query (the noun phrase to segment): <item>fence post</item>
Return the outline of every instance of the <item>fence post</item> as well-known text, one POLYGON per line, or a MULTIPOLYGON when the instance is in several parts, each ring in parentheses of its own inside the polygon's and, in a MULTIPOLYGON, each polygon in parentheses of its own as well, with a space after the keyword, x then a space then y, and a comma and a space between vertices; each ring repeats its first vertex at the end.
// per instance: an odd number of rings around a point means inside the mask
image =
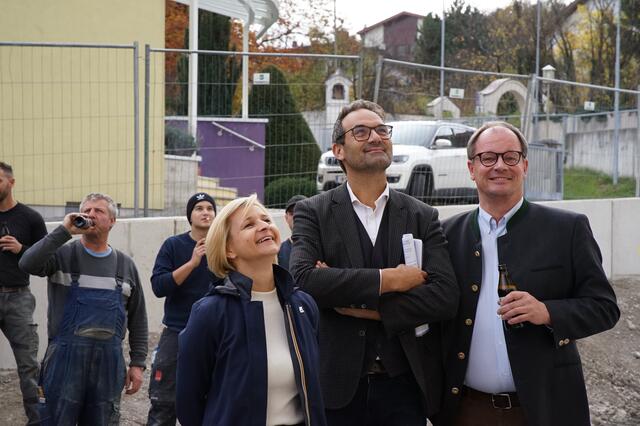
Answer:
POLYGON ((524 136, 531 142, 536 140, 531 138, 531 133, 533 112, 534 110, 533 105, 535 101, 535 94, 536 76, 533 74, 531 74, 526 96, 525 103, 525 110, 521 119, 521 130, 524 136))
POLYGON ((149 135, 150 105, 150 45, 145 43, 145 56, 144 60, 145 66, 145 81, 144 104, 144 199, 143 204, 144 212, 144 216, 148 218, 149 212, 149 199, 149 135))
POLYGON ((539 88, 540 82, 536 73, 533 77, 533 85, 532 108, 532 118, 533 116, 532 125, 532 141, 536 143, 539 139, 539 100, 540 92, 539 88))
POLYGON ((381 84, 381 80, 383 67, 384 57, 380 55, 379 54, 378 59, 376 66, 376 73, 374 91, 374 95, 373 102, 378 103, 380 84, 381 84))
POLYGON ((640 154, 640 84, 637 87, 637 99, 636 108, 637 118, 636 141, 635 147, 636 151, 634 157, 634 171, 636 179, 635 194, 636 197, 640 197, 640 172, 638 168, 640 160, 638 157, 640 154))
POLYGON ((563 114, 562 119, 562 132, 561 149, 560 174, 559 186, 560 198, 562 201, 564 198, 564 169, 567 153, 566 145, 567 131, 567 122, 568 118, 567 114, 563 114))
POLYGON ((133 44, 133 65, 134 115, 134 217, 139 217, 139 161, 140 157, 139 152, 139 112, 139 65, 138 61, 139 47, 137 40, 133 44))
POLYGON ((364 70, 364 56, 361 54, 358 60, 357 69, 357 75, 358 83, 356 87, 356 98, 358 99, 362 99, 363 88, 364 80, 363 82, 364 70))
POLYGON ((614 129, 613 152, 613 161, 612 168, 613 166, 612 180, 613 185, 617 185, 619 180, 619 142, 621 122, 620 118, 619 103, 619 94, 618 87, 616 87, 614 97, 614 129))

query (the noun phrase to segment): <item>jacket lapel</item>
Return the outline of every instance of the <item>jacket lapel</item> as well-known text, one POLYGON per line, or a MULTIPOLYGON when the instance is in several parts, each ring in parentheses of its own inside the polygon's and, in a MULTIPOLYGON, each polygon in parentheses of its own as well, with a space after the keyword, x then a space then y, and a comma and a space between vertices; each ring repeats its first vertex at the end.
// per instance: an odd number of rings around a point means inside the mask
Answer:
POLYGON ((349 195, 346 184, 345 184, 333 191, 331 208, 333 220, 337 234, 337 238, 342 240, 345 253, 342 257, 349 258, 350 266, 356 268, 360 268, 364 266, 364 262, 356 220, 357 220, 349 195))
MULTIPOLYGON (((394 267, 403 262, 402 243, 402 235, 406 233, 407 215, 407 211, 402 200, 394 190, 390 189, 389 194, 389 198, 387 208, 389 209, 388 224, 389 228, 388 239, 388 267, 394 267)), ((414 234, 414 237, 419 238, 420 236, 414 234)))

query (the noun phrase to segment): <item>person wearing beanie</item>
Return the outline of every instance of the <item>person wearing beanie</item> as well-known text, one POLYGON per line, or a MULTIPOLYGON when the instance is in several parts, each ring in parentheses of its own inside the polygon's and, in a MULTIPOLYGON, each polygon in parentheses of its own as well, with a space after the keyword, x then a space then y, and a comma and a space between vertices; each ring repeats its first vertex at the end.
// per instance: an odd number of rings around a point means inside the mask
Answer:
POLYGON ((148 415, 148 425, 176 425, 175 398, 176 373, 178 346, 178 335, 186 325, 193 303, 205 295, 211 282, 218 279, 207 269, 204 241, 210 226, 216 214, 216 205, 214 199, 207 193, 199 192, 189 198, 186 209, 186 216, 191 227, 189 232, 170 237, 164 242, 157 255, 151 279, 152 288, 155 295, 160 298, 165 297, 163 324, 163 330, 153 358, 149 389, 149 395, 151 406, 148 415))
MULTIPOLYGON (((287 224, 290 230, 294 229, 293 228, 294 210, 297 202, 306 199, 307 197, 303 195, 293 195, 287 202, 285 206, 285 213, 284 217, 287 224)), ((288 270, 289 269, 290 255, 292 247, 292 241, 290 236, 282 243, 280 249, 278 253, 278 264, 288 270)))
MULTIPOLYGON (((192 213, 196 205, 200 205, 202 202, 206 202, 210 204, 210 207, 206 207, 207 210, 212 211, 213 215, 209 217, 209 222, 206 226, 207 231, 211 222, 215 216, 216 212, 216 207, 215 200, 208 194, 204 192, 199 192, 190 197, 187 203, 186 212, 186 217, 190 224, 192 224, 192 213)), ((206 230, 204 234, 206 237, 206 230)), ((206 204, 202 205, 206 206, 206 204)))

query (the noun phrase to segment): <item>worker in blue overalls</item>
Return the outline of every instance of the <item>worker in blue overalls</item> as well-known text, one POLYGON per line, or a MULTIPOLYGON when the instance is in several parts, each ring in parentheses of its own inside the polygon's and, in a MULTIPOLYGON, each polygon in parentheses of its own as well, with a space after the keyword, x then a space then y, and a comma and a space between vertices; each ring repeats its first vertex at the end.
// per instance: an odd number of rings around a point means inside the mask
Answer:
POLYGON ((115 223, 116 205, 108 195, 92 193, 81 202, 80 213, 68 213, 60 226, 25 252, 19 265, 22 269, 36 275, 48 276, 48 327, 49 343, 42 366, 41 381, 41 399, 53 425, 115 425, 119 422, 121 393, 124 388, 127 394, 133 394, 140 389, 147 352, 147 319, 143 293, 136 267, 131 258, 107 245, 109 233, 115 223), (129 331, 130 360, 128 370, 122 352, 122 341, 125 335, 125 326, 129 331), (81 238, 65 245, 74 234, 80 234, 81 238), (85 227, 78 218, 86 219, 90 223, 85 227))

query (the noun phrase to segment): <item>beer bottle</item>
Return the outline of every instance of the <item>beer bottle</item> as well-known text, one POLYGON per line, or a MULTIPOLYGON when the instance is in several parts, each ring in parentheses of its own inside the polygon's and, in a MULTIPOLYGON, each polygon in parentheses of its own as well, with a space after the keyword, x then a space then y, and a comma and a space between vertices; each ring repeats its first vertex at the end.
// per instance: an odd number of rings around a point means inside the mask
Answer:
POLYGON ((10 231, 6 222, 2 222, 2 223, 0 226, 0 238, 9 235, 11 235, 10 231))
MULTIPOLYGON (((517 290, 517 286, 511 279, 508 273, 506 264, 501 264, 497 266, 499 271, 498 295, 500 299, 504 297, 511 292, 517 290)), ((524 323, 520 323, 511 325, 507 321, 503 321, 504 326, 508 329, 514 329, 523 327, 524 323)))
POLYGON ((88 218, 81 216, 76 216, 73 220, 73 224, 76 228, 83 229, 87 229, 93 226, 93 221, 89 218, 88 218))

